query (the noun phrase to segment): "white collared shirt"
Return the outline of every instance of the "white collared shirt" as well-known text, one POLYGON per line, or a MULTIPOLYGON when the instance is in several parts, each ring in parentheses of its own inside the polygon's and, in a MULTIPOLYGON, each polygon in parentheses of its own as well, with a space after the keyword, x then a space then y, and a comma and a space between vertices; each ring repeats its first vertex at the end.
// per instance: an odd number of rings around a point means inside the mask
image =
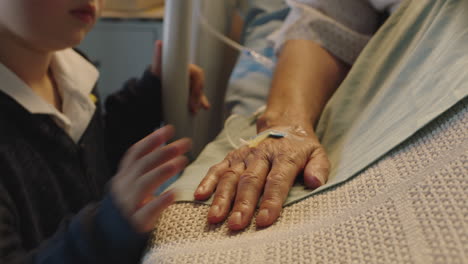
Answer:
POLYGON ((0 86, 0 90, 8 95, 32 114, 45 114, 50 115, 59 126, 72 138, 74 142, 78 142, 85 131, 94 114, 96 107, 91 95, 90 95, 97 81, 99 74, 97 70, 93 65, 72 49, 69 49, 57 52, 53 56, 51 67, 57 86, 62 98, 62 112, 58 111, 55 107, 36 94, 30 87, 15 74, 0 62, 0 79, 2 83, 0 86))

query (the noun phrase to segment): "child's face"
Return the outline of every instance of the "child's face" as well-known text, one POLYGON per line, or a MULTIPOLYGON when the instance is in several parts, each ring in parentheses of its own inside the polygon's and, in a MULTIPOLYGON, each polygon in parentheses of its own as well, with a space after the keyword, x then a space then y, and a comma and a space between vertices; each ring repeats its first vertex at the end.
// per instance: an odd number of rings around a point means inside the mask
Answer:
POLYGON ((79 44, 86 34, 94 25, 103 5, 104 0, 0 0, 0 33, 1 37, 8 36, 20 41, 23 45, 27 45, 36 49, 49 52, 68 48, 79 44))

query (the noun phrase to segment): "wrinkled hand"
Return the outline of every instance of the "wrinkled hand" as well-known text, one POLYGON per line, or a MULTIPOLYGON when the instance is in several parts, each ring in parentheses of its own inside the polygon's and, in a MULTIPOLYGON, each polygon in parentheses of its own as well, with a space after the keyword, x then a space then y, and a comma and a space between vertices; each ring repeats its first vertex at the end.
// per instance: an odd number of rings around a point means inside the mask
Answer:
POLYGON ((161 146, 175 135, 173 126, 165 126, 140 141, 131 147, 125 155, 120 165, 118 173, 113 179, 111 183, 111 194, 114 198, 117 205, 127 219, 138 232, 143 233, 149 232, 153 227, 155 222, 161 214, 174 200, 174 191, 169 191, 158 197, 154 196, 155 190, 170 178, 182 170, 188 162, 187 158, 183 156, 191 147, 191 140, 186 138, 174 142, 165 146, 161 146))
POLYGON ((261 142, 255 147, 244 146, 229 153, 223 161, 211 167, 195 192, 195 199, 200 200, 207 200, 214 192, 214 199, 208 214, 208 222, 214 224, 224 221, 231 211, 231 215, 228 220, 228 227, 232 230, 239 230, 244 228, 250 223, 261 195, 262 195, 259 212, 255 219, 258 227, 265 227, 273 224, 280 215, 282 207, 297 176, 303 171, 304 181, 307 187, 314 189, 325 183, 328 177, 330 165, 324 149, 319 142, 312 130, 306 133, 292 133, 284 138, 268 138, 261 142), (234 202, 232 212, 231 208, 232 202, 234 202))
MULTIPOLYGON (((189 87, 190 91, 188 106, 191 113, 196 114, 202 108, 206 110, 210 109, 211 106, 208 99, 203 91, 205 80, 204 72, 201 68, 193 64, 189 64, 189 77, 190 83, 189 87)), ((153 62, 151 69, 151 71, 155 76, 160 77, 162 73, 162 41, 157 40, 155 44, 155 48, 153 62)))

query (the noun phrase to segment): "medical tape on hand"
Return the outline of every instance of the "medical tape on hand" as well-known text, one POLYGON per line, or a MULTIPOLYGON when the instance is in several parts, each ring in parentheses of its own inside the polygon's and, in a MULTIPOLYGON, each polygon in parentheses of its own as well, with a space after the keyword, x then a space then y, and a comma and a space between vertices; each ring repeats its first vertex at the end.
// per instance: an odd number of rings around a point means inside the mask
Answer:
POLYGON ((275 129, 270 129, 262 132, 257 135, 249 140, 240 139, 241 142, 251 147, 255 147, 259 145, 263 141, 268 138, 277 138, 277 139, 289 137, 295 140, 303 140, 308 134, 302 127, 298 126, 294 126, 290 127, 278 127, 275 129))
MULTIPOLYGON (((241 144, 236 144, 234 137, 231 133, 229 128, 231 123, 235 121, 234 120, 242 117, 238 115, 234 114, 227 118, 224 125, 224 129, 226 133, 226 137, 230 145, 235 149, 239 148, 246 145, 250 147, 256 147, 261 142, 269 137, 274 138, 284 138, 289 137, 296 140, 304 140, 304 137, 307 137, 308 135, 307 131, 301 126, 283 126, 275 127, 275 129, 271 129, 264 131, 260 133, 248 140, 243 139, 239 137, 239 143, 241 144)), ((254 113, 254 117, 256 118, 264 112, 265 106, 263 106, 254 113)))
POLYGON ((241 142, 248 146, 249 147, 254 147, 258 146, 261 142, 267 138, 283 138, 288 136, 288 133, 282 131, 276 130, 266 130, 259 134, 249 140, 245 140, 241 139, 241 142))

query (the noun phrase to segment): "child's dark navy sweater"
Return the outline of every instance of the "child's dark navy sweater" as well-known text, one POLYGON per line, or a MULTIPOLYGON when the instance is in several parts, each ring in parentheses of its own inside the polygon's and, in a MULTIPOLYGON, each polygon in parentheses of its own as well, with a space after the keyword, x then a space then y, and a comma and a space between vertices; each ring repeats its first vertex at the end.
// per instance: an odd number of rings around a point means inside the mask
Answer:
POLYGON ((129 81, 121 91, 109 97, 106 103, 106 114, 102 116, 99 101, 94 116, 78 145, 47 115, 31 114, 7 95, 0 91, 0 263, 138 263, 145 247, 148 238, 146 234, 138 234, 123 217, 115 205, 112 196, 106 192, 106 185, 115 171, 117 163, 127 148, 154 130, 161 122, 161 86, 159 80, 147 72, 142 79, 129 81))

